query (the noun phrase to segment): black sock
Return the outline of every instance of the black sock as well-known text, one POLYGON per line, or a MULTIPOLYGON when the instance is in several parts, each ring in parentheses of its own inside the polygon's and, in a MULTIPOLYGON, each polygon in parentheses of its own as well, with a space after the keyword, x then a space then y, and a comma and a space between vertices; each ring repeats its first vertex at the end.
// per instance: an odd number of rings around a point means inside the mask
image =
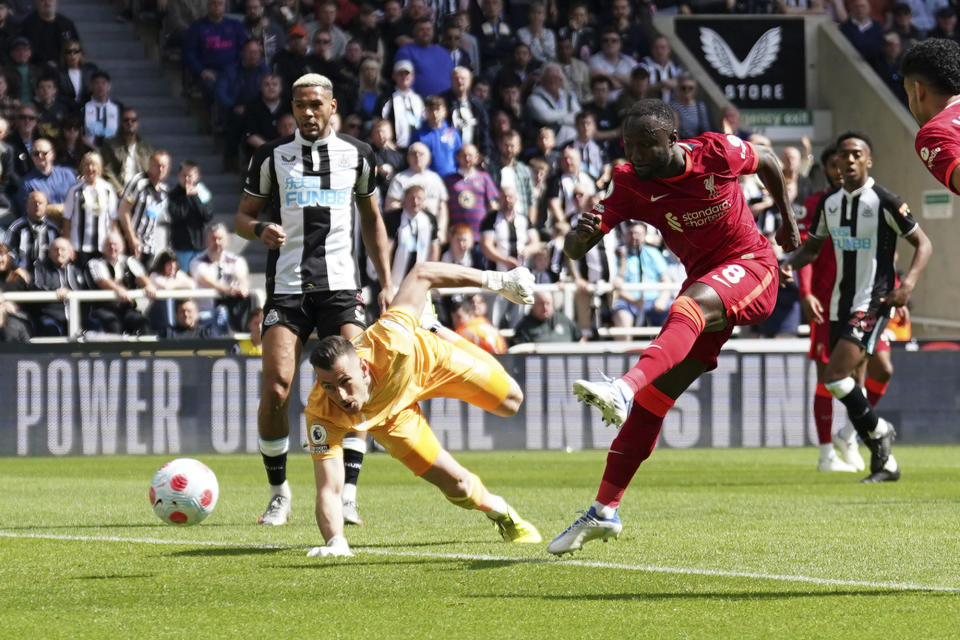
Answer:
POLYGON ((854 387, 854 389, 840 400, 845 406, 851 421, 864 443, 868 443, 873 437, 869 434, 874 431, 878 424, 878 418, 859 387, 854 387))
POLYGON ((356 486, 364 457, 364 453, 350 449, 343 449, 344 459, 344 480, 345 484, 352 484, 356 486))
POLYGON ((286 470, 287 452, 277 456, 268 456, 261 453, 266 471, 269 483, 274 486, 283 484, 286 480, 286 470))

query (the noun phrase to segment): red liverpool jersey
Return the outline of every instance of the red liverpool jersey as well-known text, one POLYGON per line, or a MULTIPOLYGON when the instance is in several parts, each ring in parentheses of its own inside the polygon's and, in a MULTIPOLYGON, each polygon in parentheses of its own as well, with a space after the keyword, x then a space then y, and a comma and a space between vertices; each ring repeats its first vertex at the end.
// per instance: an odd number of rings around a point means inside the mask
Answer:
POLYGON ((916 151, 922 161, 936 179, 952 190, 951 181, 952 172, 960 163, 960 98, 950 103, 919 130, 915 140, 916 151))
POLYGON ((755 173, 759 159, 753 145, 733 135, 707 133, 699 137, 679 142, 685 153, 685 171, 676 177, 643 181, 637 177, 630 163, 617 167, 610 187, 601 202, 595 206, 593 213, 601 217, 601 228, 606 233, 624 221, 634 219, 653 225, 661 232, 666 245, 683 264, 691 278, 701 275, 730 259, 764 255, 775 262, 772 247, 759 231, 738 182, 739 175, 755 173))
MULTIPOLYGON (((799 287, 801 295, 812 293, 820 302, 825 309, 829 310, 830 302, 836 278, 836 262, 835 253, 830 245, 825 245, 815 260, 810 264, 798 270, 799 287)), ((811 196, 804 201, 805 217, 797 220, 802 242, 806 241, 817 206, 822 198, 834 189, 828 189, 811 196)))

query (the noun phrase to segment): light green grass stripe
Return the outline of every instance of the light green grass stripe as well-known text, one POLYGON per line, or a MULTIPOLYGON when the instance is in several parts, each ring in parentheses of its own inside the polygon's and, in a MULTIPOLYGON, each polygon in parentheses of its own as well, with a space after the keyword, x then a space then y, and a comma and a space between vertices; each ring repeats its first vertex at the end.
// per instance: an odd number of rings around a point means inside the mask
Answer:
MULTIPOLYGON (((960 587, 892 582, 846 580, 808 576, 757 573, 753 572, 614 563, 568 559, 507 557, 483 554, 443 553, 412 551, 386 551, 374 548, 354 547, 353 551, 365 554, 400 557, 538 564, 549 564, 559 566, 574 566, 656 573, 741 578, 806 583, 833 586, 847 586, 896 590, 960 593, 960 587)), ((84 536, 53 534, 38 534, 0 531, 0 537, 92 542, 114 542, 190 546, 208 546, 273 549, 310 549, 311 545, 277 545, 257 543, 206 541, 189 541, 152 538, 129 538, 114 536, 84 536)))

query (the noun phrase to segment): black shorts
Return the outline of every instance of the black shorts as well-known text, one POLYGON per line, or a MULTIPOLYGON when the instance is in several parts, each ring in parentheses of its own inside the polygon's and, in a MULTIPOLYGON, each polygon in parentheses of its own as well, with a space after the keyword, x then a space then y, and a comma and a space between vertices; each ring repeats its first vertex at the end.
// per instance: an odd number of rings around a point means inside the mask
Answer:
POLYGON ((858 311, 838 321, 830 321, 830 338, 831 350, 841 338, 852 342, 865 350, 868 355, 872 355, 875 351, 881 337, 889 321, 890 315, 890 306, 883 305, 878 308, 865 311, 858 311))
POLYGON ((366 329, 366 315, 360 292, 356 290, 338 290, 303 294, 275 294, 268 299, 264 307, 264 318, 262 328, 264 335, 272 326, 283 325, 295 332, 303 343, 307 341, 315 328, 320 338, 332 335, 340 335, 342 325, 353 324, 362 329, 366 329))

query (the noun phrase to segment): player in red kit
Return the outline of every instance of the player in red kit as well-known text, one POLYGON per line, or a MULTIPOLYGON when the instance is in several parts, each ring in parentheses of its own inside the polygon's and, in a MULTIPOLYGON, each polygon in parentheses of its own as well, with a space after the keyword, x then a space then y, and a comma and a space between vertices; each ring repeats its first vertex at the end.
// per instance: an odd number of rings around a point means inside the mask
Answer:
POLYGON ((758 173, 784 215, 776 240, 788 251, 799 245, 799 235, 778 161, 771 149, 757 148, 735 136, 712 133, 680 142, 672 109, 660 100, 640 100, 624 115, 622 132, 628 163, 615 169, 612 185, 592 211, 581 215, 576 227, 565 237, 564 252, 576 261, 619 223, 638 219, 659 229, 666 245, 681 261, 689 274, 657 338, 643 353, 638 363, 621 378, 597 383, 581 380, 574 383, 574 393, 582 400, 602 411, 605 420, 622 427, 609 450, 601 484, 594 505, 550 544, 547 551, 557 555, 579 549, 590 539, 617 537, 622 527, 617 511, 622 495, 640 464, 652 453, 665 415, 680 394, 700 375, 716 367, 717 355, 736 325, 756 324, 767 318, 774 308, 778 292, 777 261, 772 247, 759 231, 737 181, 741 174, 758 173))
POLYGON ((955 193, 960 194, 960 172, 956 171, 960 163, 960 46, 955 40, 931 38, 917 43, 904 54, 901 63, 901 71, 910 111, 921 126, 915 141, 916 152, 933 176, 955 193))

